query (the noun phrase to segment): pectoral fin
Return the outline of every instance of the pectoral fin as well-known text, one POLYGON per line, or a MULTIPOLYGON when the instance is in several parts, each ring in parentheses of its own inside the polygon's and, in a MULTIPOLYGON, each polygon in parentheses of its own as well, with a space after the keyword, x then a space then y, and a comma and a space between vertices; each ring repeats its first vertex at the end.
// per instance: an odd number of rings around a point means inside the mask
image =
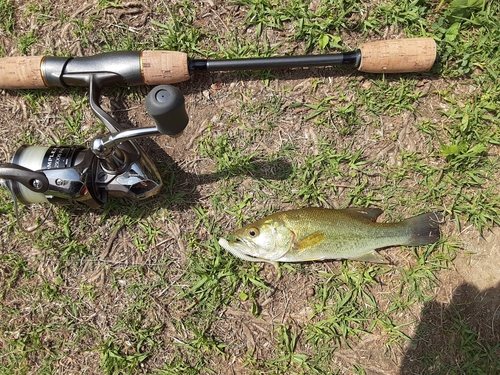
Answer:
POLYGON ((294 247, 299 253, 311 247, 319 244, 324 241, 325 236, 324 232, 319 231, 317 231, 301 239, 295 243, 294 247))
POLYGON ((373 251, 363 254, 362 255, 358 257, 352 258, 354 260, 369 262, 376 263, 388 263, 388 261, 382 256, 375 251, 373 249, 373 251))

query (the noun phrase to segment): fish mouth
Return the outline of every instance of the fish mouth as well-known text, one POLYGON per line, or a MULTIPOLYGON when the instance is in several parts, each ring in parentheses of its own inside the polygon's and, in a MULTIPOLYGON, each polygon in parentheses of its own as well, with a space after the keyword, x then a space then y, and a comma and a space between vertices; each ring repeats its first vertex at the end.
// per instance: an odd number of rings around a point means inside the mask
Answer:
POLYGON ((247 255, 245 251, 248 245, 242 240, 238 238, 234 241, 228 242, 225 238, 220 238, 218 242, 220 246, 236 257, 243 260, 253 262, 269 262, 266 260, 247 255))

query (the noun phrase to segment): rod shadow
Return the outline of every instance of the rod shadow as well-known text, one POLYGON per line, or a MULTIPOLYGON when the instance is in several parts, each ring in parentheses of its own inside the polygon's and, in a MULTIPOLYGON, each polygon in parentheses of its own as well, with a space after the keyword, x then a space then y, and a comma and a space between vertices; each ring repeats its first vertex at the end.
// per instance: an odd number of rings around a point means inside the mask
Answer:
POLYGON ((386 82, 398 82, 404 77, 423 77, 428 80, 436 80, 440 79, 441 66, 437 61, 435 66, 432 70, 425 72, 380 74, 382 73, 363 73, 352 67, 348 66, 337 65, 321 67, 297 68, 238 71, 208 71, 192 72, 190 80, 174 84, 181 90, 184 95, 196 94, 210 88, 213 83, 217 82, 225 85, 229 85, 233 82, 247 82, 268 80, 287 81, 295 81, 300 82, 312 78, 326 79, 329 78, 335 79, 353 77, 361 77, 364 79, 383 77, 386 82))

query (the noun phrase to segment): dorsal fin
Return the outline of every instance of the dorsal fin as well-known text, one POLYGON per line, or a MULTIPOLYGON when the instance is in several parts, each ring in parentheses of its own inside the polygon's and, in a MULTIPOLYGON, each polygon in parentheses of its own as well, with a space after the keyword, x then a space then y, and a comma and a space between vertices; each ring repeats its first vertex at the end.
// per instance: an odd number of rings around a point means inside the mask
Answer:
POLYGON ((371 221, 375 222, 379 216, 383 213, 383 210, 379 208, 345 208, 344 210, 349 213, 355 215, 361 216, 361 217, 370 219, 371 221))

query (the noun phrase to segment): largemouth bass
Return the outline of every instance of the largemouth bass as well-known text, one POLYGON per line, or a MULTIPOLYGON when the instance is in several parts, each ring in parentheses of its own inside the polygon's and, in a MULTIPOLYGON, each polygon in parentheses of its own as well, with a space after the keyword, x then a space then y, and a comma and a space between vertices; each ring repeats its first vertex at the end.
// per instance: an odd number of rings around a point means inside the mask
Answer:
POLYGON ((379 263, 387 263, 386 259, 374 250, 392 246, 421 246, 436 242, 440 237, 439 223, 442 219, 442 215, 436 212, 420 214, 397 223, 376 223, 377 218, 383 211, 377 208, 352 208, 340 209, 305 208, 276 213, 243 227, 232 234, 233 239, 229 241, 223 238, 219 238, 219 244, 233 255, 244 260, 255 262, 268 262, 276 265, 276 262, 297 262, 333 259, 347 259, 379 263))

